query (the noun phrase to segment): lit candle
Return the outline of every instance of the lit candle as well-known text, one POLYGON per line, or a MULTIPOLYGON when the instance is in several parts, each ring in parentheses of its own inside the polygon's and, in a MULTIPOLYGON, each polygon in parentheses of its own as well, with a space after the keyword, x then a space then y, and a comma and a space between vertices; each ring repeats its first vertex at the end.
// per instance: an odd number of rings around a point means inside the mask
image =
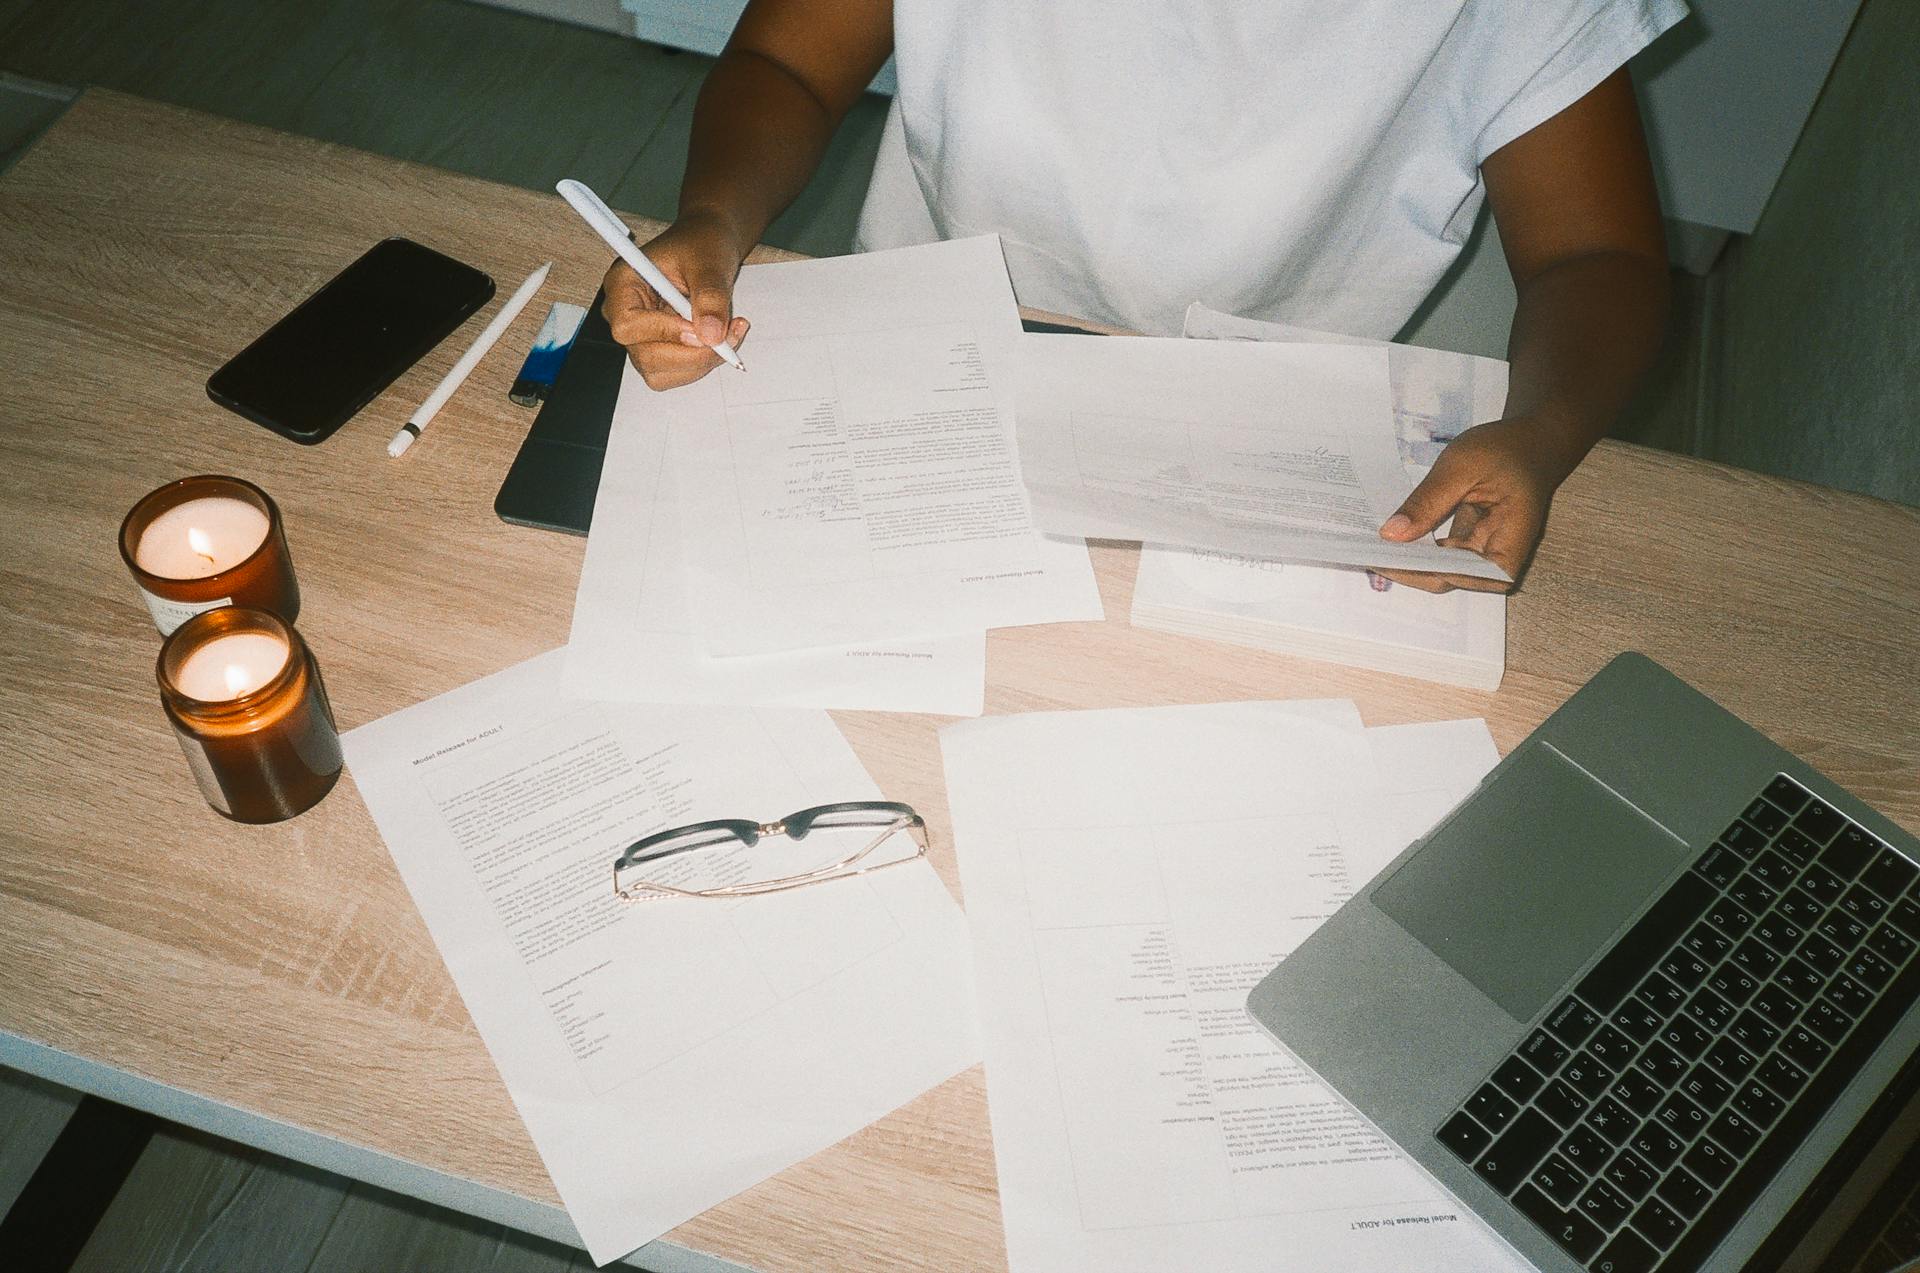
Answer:
POLYGON ((190 617, 162 644, 156 667, 162 703, 205 800, 217 811, 239 822, 264 823, 287 819, 317 803, 335 785, 343 764, 341 746, 316 663, 296 630, 268 611, 228 605, 190 617))
POLYGON ((173 579, 201 579, 231 568, 252 555, 266 538, 270 524, 265 512, 248 502, 225 496, 211 496, 188 500, 164 510, 148 524, 140 536, 133 556, 141 568, 158 577, 173 579))
POLYGON ((161 634, 170 634, 192 615, 233 604, 271 611, 291 623, 299 616, 299 596, 278 508, 263 490, 238 478, 207 475, 178 480, 153 491, 136 503, 121 525, 120 551, 161 634))
POLYGON ((187 696, 205 702, 221 702, 239 698, 264 686, 285 666, 289 652, 287 644, 275 635, 259 632, 236 632, 212 639, 194 649, 183 661, 175 678, 178 689, 187 696))

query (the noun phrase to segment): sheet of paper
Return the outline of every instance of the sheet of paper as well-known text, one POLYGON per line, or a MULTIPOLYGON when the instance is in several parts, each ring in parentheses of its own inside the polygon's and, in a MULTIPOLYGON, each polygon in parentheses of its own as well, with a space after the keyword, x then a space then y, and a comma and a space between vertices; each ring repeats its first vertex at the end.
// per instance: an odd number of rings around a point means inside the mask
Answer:
POLYGON ((713 817, 770 820, 819 803, 878 798, 875 786, 824 711, 596 704, 563 700, 557 650, 345 734, 350 769, 556 1187, 596 1264, 615 1259, 705 1209, 856 1131, 978 1059, 964 919, 924 860, 829 884, 750 899, 622 902, 612 894, 611 861, 624 846, 653 831, 713 817))
POLYGON ((996 717, 944 727, 942 744, 980 994, 990 1113, 1012 1273, 1055 1269, 1261 1271, 1522 1270, 1525 1266, 1384 1139, 1274 1045, 1244 1014, 1247 991, 1404 844, 1466 792, 1497 757, 1481 721, 1366 731, 1315 706, 1267 703, 996 717))
POLYGON ((722 369, 691 386, 658 395, 657 408, 675 434, 670 457, 685 515, 688 580, 698 638, 707 653, 722 656, 867 643, 1025 624, 1102 618, 1098 593, 1083 542, 1046 538, 1034 528, 1021 483, 1011 408, 1018 315, 997 237, 987 236, 855 256, 745 267, 736 285, 735 310, 753 320, 743 373, 722 369))
POLYGON ((1182 335, 1189 338, 1302 344, 1380 346, 1386 347, 1397 439, 1405 464, 1420 477, 1431 467, 1446 444, 1473 425, 1499 419, 1504 414, 1509 382, 1509 365, 1503 360, 1321 331, 1225 314, 1196 301, 1185 312, 1182 335))
POLYGON ((1441 547, 1430 538, 1402 545, 1379 539, 1378 528, 1414 487, 1396 444, 1386 351, 1371 347, 1027 334, 1021 339, 1019 454, 1036 520, 1049 533, 1126 539, 1314 562, 1452 572, 1505 580, 1499 567, 1467 549, 1441 547))
POLYGON ((723 659, 708 657, 696 636, 686 581, 684 525, 688 517, 669 482, 669 432, 657 406, 664 396, 650 391, 629 365, 618 398, 575 605, 562 685, 571 697, 639 702, 752 704, 978 715, 984 703, 985 631, 920 640, 723 659))

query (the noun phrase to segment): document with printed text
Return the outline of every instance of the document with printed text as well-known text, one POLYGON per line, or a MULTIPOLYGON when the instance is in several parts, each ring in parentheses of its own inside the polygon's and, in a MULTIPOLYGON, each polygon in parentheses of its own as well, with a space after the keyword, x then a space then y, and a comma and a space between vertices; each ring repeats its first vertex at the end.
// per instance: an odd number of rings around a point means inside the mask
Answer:
MULTIPOLYGON (((663 703, 725 703, 977 715, 983 710, 986 634, 979 630, 927 639, 722 659, 706 655, 696 634, 686 576, 685 535, 707 533, 701 503, 685 508, 670 482, 669 431, 657 407, 666 395, 653 393, 629 365, 618 397, 576 601, 563 678, 564 691, 577 698, 663 703)), ((778 616, 742 614, 742 624, 779 624, 778 616)))
POLYGON ((1505 580, 1501 568, 1467 549, 1442 547, 1430 537, 1403 544, 1381 540, 1377 529, 1415 486, 1397 444, 1386 350, 1377 347, 1032 334, 1022 336, 1019 426, 1020 458, 1035 518, 1050 533, 1122 539, 1314 562, 1451 572, 1505 580))
POLYGON ((1060 1269, 1395 1273, 1409 1268, 1519 1270, 1526 1266, 1372 1128, 1287 1056, 1245 1014, 1247 991, 1378 869, 1466 793, 1498 758, 1481 721, 1363 730, 1351 703, 1245 703, 1153 709, 1029 714, 948 725, 941 737, 978 977, 989 1103, 1010 1265, 1014 1273, 1060 1269))
MULTIPOLYGON (((978 1060, 970 968, 962 913, 925 860, 787 892, 747 898, 622 901, 612 893, 612 861, 628 844, 663 829, 720 817, 770 822, 812 805, 880 796, 830 717, 820 711, 579 703, 560 696, 557 650, 347 733, 344 739, 350 770, 593 1261, 603 1264, 879 1118, 978 1060)), ((826 851, 820 830, 804 844, 780 837, 794 852, 826 851)))
POLYGON ((997 237, 986 236, 861 255, 745 267, 736 285, 735 308, 754 322, 742 373, 721 368, 689 387, 658 395, 654 405, 674 437, 669 457, 686 529, 683 541, 697 636, 706 654, 727 656, 920 638, 999 627, 1103 617, 1085 544, 1043 536, 1033 525, 1020 477, 1011 406, 1019 319, 997 237))

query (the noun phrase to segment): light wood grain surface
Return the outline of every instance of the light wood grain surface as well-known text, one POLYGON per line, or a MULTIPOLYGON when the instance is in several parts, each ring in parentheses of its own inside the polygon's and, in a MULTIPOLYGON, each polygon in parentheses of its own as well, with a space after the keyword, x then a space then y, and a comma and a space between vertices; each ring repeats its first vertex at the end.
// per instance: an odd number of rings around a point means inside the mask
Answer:
MULTIPOLYGON (((490 502, 531 417, 504 395, 549 299, 588 300, 607 260, 557 199, 104 93, 90 92, 0 182, 0 352, 9 390, 0 435, 0 791, 0 1031, 531 1199, 555 1201, 551 1186, 352 782, 292 823, 260 829, 226 823, 202 803, 157 704, 152 667, 158 639, 114 548, 119 519, 145 490, 187 473, 231 471, 279 500, 305 600, 300 626, 322 664, 343 729, 363 723, 564 642, 584 541, 500 524, 490 502), (387 460, 385 442, 471 337, 449 339, 325 445, 300 448, 213 406, 202 386, 215 367, 369 244, 403 233, 484 268, 507 287, 551 257, 552 282, 403 461, 387 460)), ((1920 833, 1920 511, 1625 446, 1604 444, 1564 488, 1529 583, 1510 605, 1507 681, 1494 696, 1129 628, 1134 550, 1104 543, 1093 550, 1109 621, 994 632, 989 645, 989 712, 1308 696, 1352 696, 1370 724, 1484 715, 1505 751, 1620 649, 1644 650, 1907 827, 1920 833)), ((981 1070, 976 1067, 831 1149, 680 1227, 673 1241, 766 1269, 993 1268, 1004 1263, 981 1070)), ((934 717, 841 713, 837 717, 884 791, 928 812, 939 870, 956 890, 934 717)))

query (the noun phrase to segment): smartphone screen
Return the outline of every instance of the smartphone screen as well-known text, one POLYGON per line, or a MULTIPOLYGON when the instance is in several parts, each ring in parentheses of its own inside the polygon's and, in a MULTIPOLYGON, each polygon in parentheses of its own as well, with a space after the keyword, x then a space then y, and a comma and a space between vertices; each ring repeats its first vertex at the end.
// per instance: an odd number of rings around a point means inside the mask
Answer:
POLYGON ((212 400, 293 440, 311 444, 323 440, 493 296, 494 284, 485 273, 409 240, 396 237, 378 243, 212 375, 206 386, 212 400))

